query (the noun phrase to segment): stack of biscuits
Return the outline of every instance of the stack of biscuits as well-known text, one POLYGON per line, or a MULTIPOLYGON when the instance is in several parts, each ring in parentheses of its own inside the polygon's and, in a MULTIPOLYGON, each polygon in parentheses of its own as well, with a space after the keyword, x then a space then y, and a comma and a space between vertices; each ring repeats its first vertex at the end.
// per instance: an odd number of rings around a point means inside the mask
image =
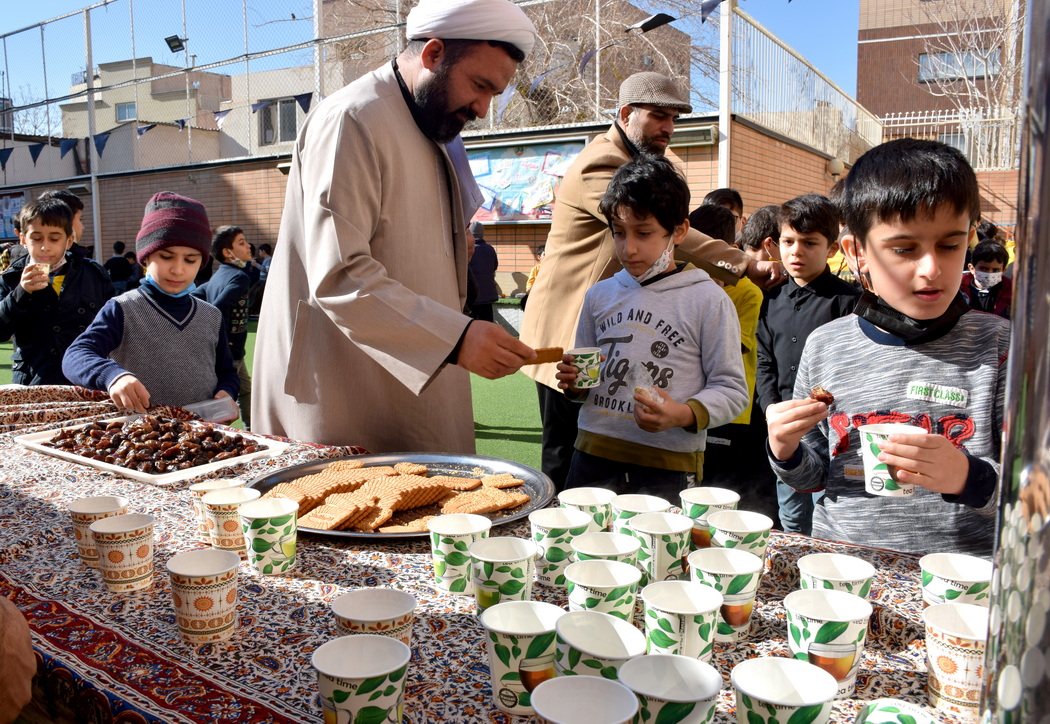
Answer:
POLYGON ((472 473, 478 477, 460 477, 448 475, 430 475, 426 466, 409 462, 398 463, 393 466, 365 466, 358 460, 336 460, 319 473, 277 484, 264 494, 263 498, 288 498, 299 503, 299 527, 329 531, 344 530, 385 533, 426 532, 426 522, 437 515, 453 513, 487 514, 515 508, 530 501, 528 493, 512 490, 523 485, 523 481, 509 473, 490 475, 477 468, 472 473))

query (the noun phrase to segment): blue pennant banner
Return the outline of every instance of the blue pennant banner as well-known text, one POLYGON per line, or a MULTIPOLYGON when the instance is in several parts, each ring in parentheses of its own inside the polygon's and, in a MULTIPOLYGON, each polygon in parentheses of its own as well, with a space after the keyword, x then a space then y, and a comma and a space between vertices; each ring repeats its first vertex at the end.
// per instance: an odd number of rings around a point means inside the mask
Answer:
POLYGON ((312 96, 312 92, 309 92, 293 96, 293 98, 298 104, 304 113, 308 113, 311 106, 312 96))
POLYGON ((34 165, 35 166, 45 144, 41 143, 39 144, 33 144, 28 146, 29 151, 34 165))
POLYGON ((60 159, 64 157, 69 151, 76 147, 79 139, 62 139, 60 143, 60 159))
POLYGON ((93 137, 97 153, 100 158, 103 155, 104 149, 108 141, 111 134, 108 131, 103 133, 97 134, 93 137))
POLYGON ((14 149, 12 148, 4 148, 0 150, 0 170, 6 171, 6 165, 14 149))
POLYGON ((272 101, 262 101, 251 105, 251 111, 253 114, 260 110, 265 108, 272 104, 272 101))
POLYGON ((138 137, 141 137, 156 126, 156 124, 151 124, 143 126, 137 126, 137 133, 138 137))

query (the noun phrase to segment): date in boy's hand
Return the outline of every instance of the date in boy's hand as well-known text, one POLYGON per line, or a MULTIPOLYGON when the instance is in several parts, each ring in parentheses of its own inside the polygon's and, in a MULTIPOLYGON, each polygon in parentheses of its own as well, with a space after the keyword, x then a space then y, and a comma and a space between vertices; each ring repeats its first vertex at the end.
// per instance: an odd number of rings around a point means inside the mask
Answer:
POLYGON ((782 461, 787 460, 795 453, 803 436, 828 416, 828 407, 822 402, 807 398, 788 400, 770 405, 766 410, 766 415, 770 448, 775 458, 782 461))
POLYGON ((894 478, 900 482, 918 485, 937 493, 957 495, 962 492, 969 472, 969 463, 965 453, 958 449, 945 436, 932 434, 892 434, 888 441, 878 443, 882 451, 878 456, 879 461, 897 468, 894 478))
POLYGON ((149 405, 150 395, 143 384, 133 375, 128 374, 120 377, 112 384, 109 390, 109 394, 120 410, 128 410, 139 413, 145 413, 149 405))
POLYGON ((696 424, 696 419, 693 410, 686 404, 676 402, 654 389, 648 394, 635 394, 633 398, 634 402, 633 412, 637 425, 642 429, 648 432, 655 433, 678 427, 689 427, 696 424), (652 399, 649 394, 657 395, 663 402, 657 402, 652 399))

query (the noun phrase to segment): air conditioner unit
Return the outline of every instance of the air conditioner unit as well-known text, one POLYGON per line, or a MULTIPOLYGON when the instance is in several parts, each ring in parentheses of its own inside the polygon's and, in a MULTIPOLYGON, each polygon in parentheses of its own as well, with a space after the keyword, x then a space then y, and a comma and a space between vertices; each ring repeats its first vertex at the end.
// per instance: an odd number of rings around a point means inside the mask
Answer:
POLYGON ((67 186, 67 190, 74 194, 78 196, 85 196, 91 194, 91 189, 88 185, 80 184, 75 184, 68 187, 67 186))
POLYGON ((711 146, 717 143, 718 135, 717 124, 709 124, 700 126, 680 128, 675 131, 672 137, 672 144, 678 146, 711 146))

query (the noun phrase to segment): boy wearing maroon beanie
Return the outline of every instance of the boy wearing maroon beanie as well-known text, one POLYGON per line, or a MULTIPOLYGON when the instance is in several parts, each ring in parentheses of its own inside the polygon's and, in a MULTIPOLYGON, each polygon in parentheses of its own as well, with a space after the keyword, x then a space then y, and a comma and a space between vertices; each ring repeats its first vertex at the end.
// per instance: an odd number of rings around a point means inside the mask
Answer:
POLYGON ((68 349, 63 360, 63 372, 73 384, 107 391, 119 408, 144 413, 151 404, 183 406, 207 399, 225 396, 236 399, 239 391, 238 376, 231 357, 219 309, 190 295, 196 273, 209 254, 212 233, 205 209, 198 201, 169 192, 159 192, 149 200, 136 242, 137 260, 146 267, 146 274, 139 287, 109 301, 84 333, 68 349))

